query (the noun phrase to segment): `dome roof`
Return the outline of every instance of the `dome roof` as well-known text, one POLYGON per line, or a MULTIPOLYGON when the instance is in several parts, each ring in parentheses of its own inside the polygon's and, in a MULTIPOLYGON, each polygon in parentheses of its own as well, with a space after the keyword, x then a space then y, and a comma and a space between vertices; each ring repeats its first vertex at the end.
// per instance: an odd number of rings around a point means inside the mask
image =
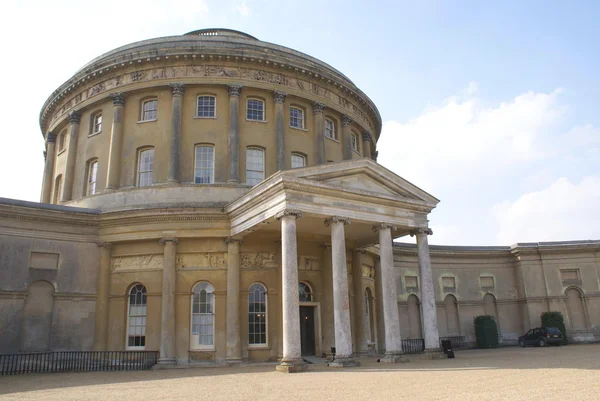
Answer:
POLYGON ((247 39, 258 40, 256 37, 247 34, 239 31, 235 30, 220 28, 211 28, 207 29, 202 29, 189 32, 184 35, 189 36, 225 36, 243 38, 247 39))

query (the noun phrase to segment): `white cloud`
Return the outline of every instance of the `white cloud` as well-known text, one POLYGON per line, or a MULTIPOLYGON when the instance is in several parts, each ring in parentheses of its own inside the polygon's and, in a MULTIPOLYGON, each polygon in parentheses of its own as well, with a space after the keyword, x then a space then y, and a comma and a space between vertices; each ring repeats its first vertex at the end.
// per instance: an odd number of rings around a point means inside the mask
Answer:
POLYGON ((525 193, 513 202, 506 201, 498 204, 492 209, 498 223, 499 229, 496 238, 498 244, 508 244, 527 241, 547 241, 567 239, 589 239, 600 238, 600 176, 590 176, 583 179, 578 183, 573 183, 566 178, 559 178, 546 188, 540 191, 525 193))
POLYGON ((238 4, 237 4, 235 8, 238 13, 243 16, 246 17, 250 15, 252 11, 249 7, 245 1, 243 1, 238 4))

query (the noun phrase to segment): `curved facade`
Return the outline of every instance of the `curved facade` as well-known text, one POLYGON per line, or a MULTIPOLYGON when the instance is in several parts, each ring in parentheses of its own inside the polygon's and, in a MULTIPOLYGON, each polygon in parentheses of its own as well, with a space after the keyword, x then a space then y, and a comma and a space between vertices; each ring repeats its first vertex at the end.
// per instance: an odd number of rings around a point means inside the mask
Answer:
POLYGON ((343 73, 307 55, 232 30, 214 29, 135 43, 110 51, 87 64, 47 99, 39 119, 47 143, 41 204, 0 199, 0 298, 1 352, 57 350, 159 350, 161 364, 207 361, 277 360, 279 371, 303 371, 302 355, 328 355, 335 346, 337 366, 354 366, 359 355, 382 353, 386 362, 404 361, 401 339, 423 338, 427 357, 439 357, 439 336, 462 336, 474 343, 472 317, 481 313, 496 315, 503 341, 510 344, 529 327, 538 325, 539 313, 545 310, 562 310, 576 340, 598 339, 600 266, 598 241, 544 245, 521 244, 507 248, 428 247, 428 215, 439 200, 378 164, 376 145, 382 122, 375 105, 343 73), (416 235, 417 246, 393 244, 392 238, 416 235))

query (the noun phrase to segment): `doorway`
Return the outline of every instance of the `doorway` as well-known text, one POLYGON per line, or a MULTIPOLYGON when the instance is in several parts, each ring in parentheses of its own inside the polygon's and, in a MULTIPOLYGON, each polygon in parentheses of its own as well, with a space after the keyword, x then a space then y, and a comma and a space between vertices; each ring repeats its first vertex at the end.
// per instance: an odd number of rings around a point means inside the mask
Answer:
POLYGON ((314 314, 314 306, 300 306, 300 320, 301 342, 301 354, 309 356, 315 355, 315 337, 314 314))

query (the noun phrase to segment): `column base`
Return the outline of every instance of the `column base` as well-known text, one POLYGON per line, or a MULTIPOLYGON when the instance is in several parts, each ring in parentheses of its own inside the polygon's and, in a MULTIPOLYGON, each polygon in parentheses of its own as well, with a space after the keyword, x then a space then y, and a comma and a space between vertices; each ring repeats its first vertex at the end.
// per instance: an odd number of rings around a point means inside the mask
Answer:
POLYGON ((229 364, 240 364, 244 361, 243 360, 240 356, 240 358, 225 358, 225 362, 229 364))
POLYGON ((421 354, 420 358, 426 360, 435 360, 446 359, 449 357, 445 354, 444 354, 441 348, 437 348, 439 349, 427 349, 421 354))
POLYGON ((180 185, 180 182, 178 180, 172 179, 168 179, 167 181, 167 185, 170 186, 175 186, 180 185))
POLYGON ((379 359, 381 363, 406 363, 411 361, 402 353, 387 353, 387 351, 383 358, 379 359))
POLYGON ((296 373, 305 372, 308 368, 302 359, 288 360, 282 359, 281 364, 276 366, 276 371, 283 373, 296 373))
POLYGON ((338 368, 351 367, 355 367, 360 366, 360 362, 356 361, 352 356, 348 357, 336 357, 333 361, 328 363, 328 367, 338 368))
POLYGON ((227 180, 227 183, 230 184, 238 184, 240 183, 239 180, 235 179, 234 179, 227 180))
POLYGON ((177 364, 177 362, 175 358, 159 358, 157 363, 158 364, 154 366, 158 369, 165 368, 167 368, 173 366, 177 364))

